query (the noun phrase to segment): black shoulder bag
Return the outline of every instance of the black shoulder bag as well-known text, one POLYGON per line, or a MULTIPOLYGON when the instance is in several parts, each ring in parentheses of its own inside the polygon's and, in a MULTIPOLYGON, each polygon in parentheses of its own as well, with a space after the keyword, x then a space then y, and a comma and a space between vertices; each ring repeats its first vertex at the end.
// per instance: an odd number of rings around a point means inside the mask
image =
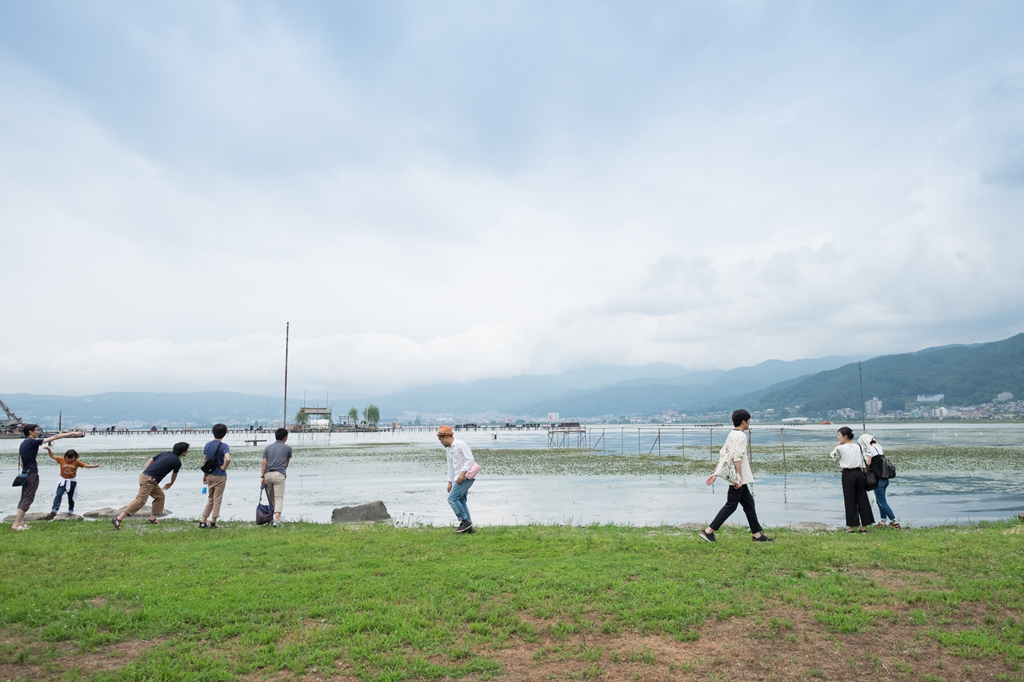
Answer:
POLYGON ((220 454, 223 443, 219 441, 217 449, 213 456, 212 456, 203 463, 200 470, 206 475, 211 474, 219 465, 220 454))
POLYGON ((867 491, 872 491, 876 489, 878 485, 878 474, 868 466, 864 454, 863 448, 861 447, 862 460, 864 464, 865 487, 867 491))

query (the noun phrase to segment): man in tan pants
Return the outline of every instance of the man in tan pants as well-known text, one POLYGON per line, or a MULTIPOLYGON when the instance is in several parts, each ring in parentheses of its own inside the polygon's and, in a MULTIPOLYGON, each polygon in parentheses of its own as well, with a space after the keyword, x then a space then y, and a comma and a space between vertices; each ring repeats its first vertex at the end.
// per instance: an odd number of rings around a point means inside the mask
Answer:
POLYGON ((156 518, 163 513, 165 496, 163 491, 170 489, 174 482, 181 467, 181 458, 187 455, 189 448, 189 444, 184 442, 175 443, 172 451, 164 452, 148 460, 146 467, 139 480, 139 491, 137 497, 117 516, 111 518, 112 523, 116 529, 120 529, 122 521, 142 508, 151 496, 153 500, 151 514, 148 520, 149 524, 156 524, 160 522, 156 518), (171 481, 161 489, 159 483, 169 472, 173 472, 171 481))
POLYGON ((210 473, 205 475, 203 480, 208 489, 208 501, 200 518, 199 528, 203 529, 207 528, 216 529, 225 488, 227 476, 226 472, 231 460, 229 446, 222 441, 228 430, 226 424, 218 423, 212 427, 213 440, 207 443, 204 449, 204 466, 210 459, 215 459, 216 467, 210 473), (211 522, 207 525, 207 518, 211 518, 211 522))
POLYGON ((274 509, 274 516, 273 527, 279 527, 283 525, 280 519, 283 506, 285 486, 286 472, 293 450, 286 443, 289 434, 287 428, 278 428, 275 433, 276 442, 266 447, 264 451, 261 475, 261 483, 267 491, 269 504, 274 509))

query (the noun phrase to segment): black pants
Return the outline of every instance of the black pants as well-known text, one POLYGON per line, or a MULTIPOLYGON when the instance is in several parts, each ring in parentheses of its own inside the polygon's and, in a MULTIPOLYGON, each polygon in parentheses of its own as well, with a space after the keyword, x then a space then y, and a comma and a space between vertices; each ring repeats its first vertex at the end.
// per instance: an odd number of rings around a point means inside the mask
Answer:
POLYGON ((751 533, 756 534, 762 530, 757 518, 754 499, 746 484, 737 489, 731 485, 728 486, 727 501, 709 526, 716 532, 736 510, 741 504, 746 515, 751 533))
POLYGON ((847 526, 851 527, 871 525, 875 522, 867 494, 864 474, 862 469, 854 469, 844 469, 842 473, 842 486, 844 498, 847 526))

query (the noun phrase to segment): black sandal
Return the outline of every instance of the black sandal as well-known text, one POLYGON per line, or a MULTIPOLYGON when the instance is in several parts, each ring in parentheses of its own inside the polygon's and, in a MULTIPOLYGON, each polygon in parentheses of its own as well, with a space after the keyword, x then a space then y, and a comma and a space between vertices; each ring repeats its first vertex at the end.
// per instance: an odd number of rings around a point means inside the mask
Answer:
POLYGON ((147 519, 147 522, 150 524, 155 525, 159 525, 160 523, 160 521, 159 520, 151 519, 147 519))
POLYGON ((120 530, 121 528, 121 522, 117 517, 113 517, 112 516, 111 521, 113 525, 116 530, 120 530))

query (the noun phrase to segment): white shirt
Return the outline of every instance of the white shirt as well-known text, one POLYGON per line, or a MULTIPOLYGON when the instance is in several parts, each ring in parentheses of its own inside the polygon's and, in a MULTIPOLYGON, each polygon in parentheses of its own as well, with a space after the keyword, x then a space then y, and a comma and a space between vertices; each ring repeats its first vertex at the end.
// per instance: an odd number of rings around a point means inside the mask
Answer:
POLYGON ((748 458, 747 449, 748 442, 746 433, 738 429, 732 429, 720 451, 720 463, 729 462, 739 463, 738 468, 742 478, 742 484, 746 484, 754 482, 748 458))
POLYGON ((856 443, 839 444, 830 454, 834 460, 838 458, 840 467, 844 469, 863 468, 867 465, 861 450, 860 446, 856 443))
POLYGON ((451 446, 445 447, 447 459, 448 477, 449 482, 455 483, 459 474, 468 470, 475 460, 469 446, 463 441, 453 438, 451 446))

